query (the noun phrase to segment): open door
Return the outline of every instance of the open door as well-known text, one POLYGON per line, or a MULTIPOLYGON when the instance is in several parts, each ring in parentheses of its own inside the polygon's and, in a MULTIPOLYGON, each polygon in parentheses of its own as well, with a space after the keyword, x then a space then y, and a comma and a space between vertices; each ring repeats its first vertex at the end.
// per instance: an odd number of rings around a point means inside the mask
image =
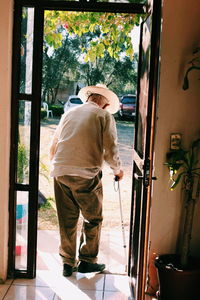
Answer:
POLYGON ((43 44, 44 10, 84 11, 105 12, 119 12, 126 13, 145 14, 144 0, 134 3, 125 2, 122 0, 116 1, 88 0, 71 1, 41 0, 14 0, 13 48, 12 94, 11 117, 12 122, 11 129, 10 178, 9 233, 9 254, 8 271, 9 277, 19 277, 34 278, 36 274, 37 242, 37 222, 38 198, 39 147, 40 128, 41 92, 42 82, 43 44))
POLYGON ((123 0, 106 2, 102 1, 88 1, 84 0, 76 1, 57 1, 51 0, 41 1, 39 6, 37 0, 15 0, 14 16, 13 47, 12 101, 11 112, 12 124, 11 135, 10 200, 9 267, 9 277, 22 277, 33 278, 36 274, 36 264, 38 189, 40 121, 42 70, 43 22, 45 9, 108 12, 122 12, 143 14, 148 11, 149 16, 142 25, 140 53, 138 93, 138 115, 137 119, 134 151, 135 155, 134 163, 133 196, 131 224, 131 233, 129 258, 129 273, 134 291, 137 300, 142 300, 141 291, 144 291, 148 237, 150 195, 151 193, 153 143, 154 131, 158 61, 160 21, 160 0, 155 0, 154 6, 146 7, 143 0, 138 3, 124 2, 123 0))
POLYGON ((43 25, 43 11, 34 9, 34 6, 15 4, 14 32, 13 49, 13 76, 11 116, 12 120, 11 135, 11 152, 10 175, 10 200, 9 211, 10 215, 9 250, 8 273, 9 277, 24 277, 31 278, 35 277, 36 267, 37 222, 38 198, 39 148, 40 115, 41 81, 42 65, 43 25))
POLYGON ((161 1, 152 1, 152 5, 148 16, 141 26, 140 47, 139 57, 138 80, 137 107, 137 113, 135 131, 135 135, 133 155, 134 162, 133 169, 133 183, 130 231, 129 260, 129 273, 133 294, 135 300, 144 300, 145 287, 146 281, 147 264, 148 246, 149 240, 148 236, 149 232, 150 214, 151 194, 152 180, 157 178, 152 177, 153 167, 153 153, 154 135, 156 111, 156 100, 158 80, 159 54, 159 43, 161 19, 160 13, 161 7, 161 1))

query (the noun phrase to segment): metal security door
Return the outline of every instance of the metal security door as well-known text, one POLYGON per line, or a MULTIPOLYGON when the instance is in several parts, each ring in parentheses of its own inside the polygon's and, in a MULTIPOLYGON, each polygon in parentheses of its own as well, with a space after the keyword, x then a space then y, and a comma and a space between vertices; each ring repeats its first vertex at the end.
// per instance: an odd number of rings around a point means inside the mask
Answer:
POLYGON ((43 0, 15 0, 14 15, 13 38, 13 65, 11 118, 12 120, 11 139, 10 188, 10 197, 9 256, 8 271, 10 277, 23 277, 32 278, 36 276, 37 221, 38 199, 39 147, 40 127, 41 91, 42 79, 43 37, 44 15, 45 10, 51 10, 105 12, 115 12, 143 14, 145 11, 143 3, 123 3, 123 0, 118 3, 91 0, 69 1, 43 0))
MULTIPOLYGON (((113 1, 106 2, 102 1, 86 0, 75 1, 35 0, 15 0, 14 15, 13 38, 14 36, 13 47, 12 103, 11 110, 12 126, 11 133, 10 202, 9 265, 8 269, 10 277, 21 277, 34 278, 36 274, 37 219, 38 199, 39 146, 40 128, 41 91, 42 77, 42 56, 44 13, 46 9, 59 10, 89 11, 104 12, 118 12, 143 14, 149 11, 149 6, 144 4, 145 1, 140 3, 134 3, 121 1, 117 2, 113 1)), ((137 201, 133 200, 133 205, 139 207, 135 210, 135 214, 131 220, 132 224, 131 231, 132 238, 130 244, 130 256, 129 273, 134 280, 134 269, 144 255, 139 247, 140 242, 143 237, 144 226, 141 224, 140 217, 145 215, 140 213, 140 207, 143 211, 146 205, 139 206, 137 201), (140 225, 138 230, 137 223, 140 220, 140 225)), ((151 104, 146 108, 150 117, 153 104, 153 98, 155 100, 155 87, 155 79, 157 75, 156 71, 156 40, 152 43, 152 35, 149 44, 148 51, 142 55, 140 49, 140 62, 145 61, 148 54, 150 65, 148 71, 150 75, 150 80, 147 75, 147 82, 149 94, 148 99, 151 104)), ((141 159, 146 167, 150 151, 145 150, 142 157, 140 150, 140 140, 136 138, 135 148, 135 152, 141 159)), ((143 141, 145 141, 145 145, 150 145, 150 137, 148 133, 150 126, 151 118, 148 117, 146 132, 143 127, 143 141)), ((147 168, 143 173, 143 167, 139 168, 140 163, 137 164, 135 158, 134 171, 142 176, 148 173, 147 168)), ((136 191, 144 181, 138 180, 134 179, 134 196, 136 191)), ((146 191, 149 188, 144 186, 137 194, 137 196, 145 194, 142 190, 146 191)), ((140 124, 140 119, 138 117, 137 126, 137 136, 139 136, 140 124)), ((143 70, 143 64, 140 63, 140 73, 142 76, 143 70)), ((143 89, 141 81, 139 86, 141 91, 143 89)), ((152 25, 151 34, 156 26, 152 25)), ((159 7, 160 0, 155 0, 159 7)), ((141 280, 138 281, 138 291, 139 287, 141 280)), ((156 15, 153 19, 156 24, 156 15)), ((153 13, 158 9, 155 7, 153 13)), ((150 17, 150 28, 152 18, 150 17)), ((142 269, 141 265, 138 270, 142 269)))
POLYGON ((12 118, 11 141, 10 190, 10 202, 9 251, 8 274, 11 277, 24 277, 31 278, 35 277, 36 265, 37 222, 38 198, 38 181, 39 149, 40 113, 41 77, 42 64, 43 22, 43 12, 39 9, 36 10, 34 6, 24 5, 15 5, 15 14, 13 30, 13 77, 11 114, 12 118))
POLYGON ((135 300, 144 300, 145 295, 146 273, 147 268, 148 238, 149 231, 151 192, 152 180, 155 179, 152 175, 153 167, 153 153, 154 135, 156 108, 157 80, 158 76, 159 56, 160 17, 161 1, 153 1, 150 13, 146 20, 141 25, 140 49, 139 56, 137 106, 137 114, 135 130, 135 135, 133 155, 134 160, 133 171, 133 185, 130 230, 129 261, 129 275, 131 279, 131 283, 133 294, 135 300))

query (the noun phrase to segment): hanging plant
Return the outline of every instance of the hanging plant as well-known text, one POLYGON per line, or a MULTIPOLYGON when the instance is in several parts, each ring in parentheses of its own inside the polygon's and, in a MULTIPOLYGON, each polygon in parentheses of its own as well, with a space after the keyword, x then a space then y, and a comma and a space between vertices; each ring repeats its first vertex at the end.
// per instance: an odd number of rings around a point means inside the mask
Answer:
POLYGON ((193 55, 194 56, 192 60, 189 62, 190 66, 186 71, 183 82, 183 87, 182 85, 183 90, 187 90, 189 87, 189 77, 188 79, 189 74, 192 70, 196 70, 200 71, 200 47, 199 47, 194 50, 193 55))

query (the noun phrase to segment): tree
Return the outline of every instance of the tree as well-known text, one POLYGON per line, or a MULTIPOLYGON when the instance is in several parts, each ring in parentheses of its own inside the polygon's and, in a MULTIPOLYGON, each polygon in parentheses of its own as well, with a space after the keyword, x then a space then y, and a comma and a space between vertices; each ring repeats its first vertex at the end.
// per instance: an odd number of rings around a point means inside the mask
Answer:
POLYGON ((95 34, 93 38, 90 34, 88 41, 87 48, 82 46, 81 50, 84 55, 85 62, 89 61, 94 62, 96 58, 103 57, 107 53, 118 61, 122 52, 132 59, 133 59, 133 50, 130 33, 135 25, 138 26, 140 22, 140 15, 116 13, 108 13, 86 12, 45 11, 45 27, 44 25, 45 40, 47 44, 56 48, 61 47, 63 38, 62 31, 63 30, 67 31, 71 36, 76 35, 80 37, 89 33, 95 34))
POLYGON ((137 73, 136 70, 136 59, 134 60, 131 38, 131 31, 135 24, 139 25, 139 15, 104 13, 49 11, 45 11, 44 46, 43 89, 43 97, 49 102, 55 102, 57 93, 59 88, 73 80, 80 80, 83 84, 90 85, 94 85, 97 83, 103 83, 115 90, 117 93, 121 94, 127 91, 133 93, 136 88, 137 73))
POLYGON ((70 39, 68 34, 62 41, 62 47, 57 49, 53 49, 49 48, 49 46, 45 44, 44 48, 43 57, 43 70, 42 93, 42 99, 52 104, 56 101, 58 91, 60 87, 65 86, 71 81, 77 79, 77 70, 79 63, 76 56, 80 54, 80 52, 78 47, 78 43, 77 39, 70 39))
POLYGON ((136 89, 137 75, 136 64, 137 66, 137 60, 131 61, 130 58, 126 57, 118 61, 112 58, 108 54, 101 58, 97 59, 95 66, 93 63, 89 62, 80 65, 80 79, 86 83, 86 85, 95 85, 98 83, 103 83, 112 89, 118 94, 129 93, 134 93, 136 89))

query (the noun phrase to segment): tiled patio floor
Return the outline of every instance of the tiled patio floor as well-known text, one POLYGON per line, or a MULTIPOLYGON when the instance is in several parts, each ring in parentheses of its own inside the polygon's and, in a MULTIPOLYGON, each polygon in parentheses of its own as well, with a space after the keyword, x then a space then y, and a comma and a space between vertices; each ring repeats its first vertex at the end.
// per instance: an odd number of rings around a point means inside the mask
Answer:
MULTIPOLYGON (((106 263, 106 271, 100 274, 92 273, 82 274, 75 271, 71 277, 66 278, 62 276, 62 264, 58 254, 59 236, 57 231, 38 231, 38 250, 37 271, 37 275, 35 279, 23 279, 7 280, 5 284, 0 285, 0 299, 3 300, 132 300, 129 284, 129 280, 125 270, 124 249, 123 247, 121 233, 116 231, 108 232, 109 231, 102 232, 101 243, 99 257, 99 262, 106 263)), ((155 299, 147 296, 146 300, 153 300, 155 299)))
MULTIPOLYGON (((126 265, 125 254, 123 244, 122 234, 121 230, 117 231, 112 230, 110 231, 106 230, 102 230, 101 236, 100 249, 98 259, 98 263, 106 263, 106 273, 125 275, 126 273, 125 267, 126 265)), ((59 238, 58 231, 48 230, 38 230, 38 249, 37 270, 45 270, 58 268, 62 266, 61 260, 58 254, 59 238)), ((126 231, 126 245, 128 250, 128 241, 129 235, 128 231, 126 231)), ((77 247, 78 245, 79 238, 77 238, 77 247)))
POLYGON ((100 274, 89 274, 74 273, 70 278, 64 278, 61 274, 61 270, 48 271, 38 271, 37 278, 32 280, 28 279, 17 279, 13 281, 7 281, 6 284, 0 286, 0 293, 1 299, 8 300, 72 300, 87 300, 91 299, 98 300, 124 300, 131 299, 127 277, 122 275, 100 274))
MULTIPOLYGON (((36 279, 23 279, 9 280, 4 284, 0 286, 0 299, 3 300, 132 300, 128 282, 128 277, 124 275, 98 274, 89 274, 74 273, 70 278, 64 278, 61 274, 60 270, 55 269, 54 272, 48 270, 38 271, 36 279)), ((145 300, 157 300, 149 296, 146 296, 145 300)))

